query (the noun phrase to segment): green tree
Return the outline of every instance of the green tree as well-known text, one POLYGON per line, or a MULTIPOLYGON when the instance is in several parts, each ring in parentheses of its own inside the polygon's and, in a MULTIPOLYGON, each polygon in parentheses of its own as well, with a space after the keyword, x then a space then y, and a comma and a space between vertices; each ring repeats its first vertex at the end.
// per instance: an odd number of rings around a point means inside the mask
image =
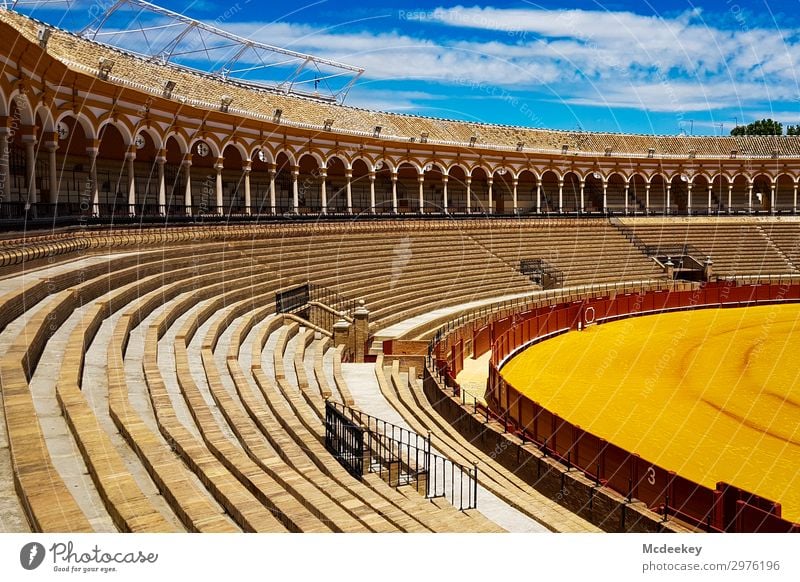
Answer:
POLYGON ((768 119, 757 120, 745 126, 738 126, 730 131, 732 136, 757 135, 783 135, 783 127, 782 123, 773 120, 768 118, 768 119))

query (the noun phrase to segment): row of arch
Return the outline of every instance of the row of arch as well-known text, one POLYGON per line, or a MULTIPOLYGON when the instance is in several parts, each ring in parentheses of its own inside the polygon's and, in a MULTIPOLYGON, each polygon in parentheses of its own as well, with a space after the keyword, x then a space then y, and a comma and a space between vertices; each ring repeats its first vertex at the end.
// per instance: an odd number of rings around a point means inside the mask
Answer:
POLYGON ((767 173, 727 175, 645 173, 636 171, 603 173, 590 169, 583 171, 482 164, 469 167, 453 161, 372 157, 368 152, 326 152, 312 148, 297 150, 231 140, 220 145, 215 136, 189 136, 180 128, 164 135, 152 127, 131 128, 125 121, 91 119, 86 113, 65 112, 54 116, 46 106, 33 110, 25 97, 11 100, 5 124, 0 124, 0 193, 5 203, 50 210, 56 205, 60 214, 87 213, 106 215, 225 213, 328 213, 478 212, 493 213, 565 212, 682 213, 732 211, 797 212, 798 177, 785 173, 774 176, 767 173))

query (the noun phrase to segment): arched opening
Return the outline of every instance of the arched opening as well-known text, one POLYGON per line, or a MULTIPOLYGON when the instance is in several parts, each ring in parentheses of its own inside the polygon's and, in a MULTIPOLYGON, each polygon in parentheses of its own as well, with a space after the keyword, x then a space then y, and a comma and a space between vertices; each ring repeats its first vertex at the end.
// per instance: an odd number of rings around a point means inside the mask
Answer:
POLYGON ((692 187, 691 196, 691 204, 687 204, 687 211, 691 214, 707 214, 711 212, 712 208, 712 202, 709 193, 709 180, 703 175, 694 175, 690 183, 692 187))
POLYGON ((647 208, 646 204, 647 200, 647 181, 644 176, 635 173, 629 180, 628 200, 629 212, 634 214, 647 212, 647 208))
POLYGON ((536 201, 537 179, 535 175, 532 171, 526 169, 519 174, 517 192, 518 212, 521 214, 531 214, 537 212, 536 201))
POLYGON ((313 156, 306 154, 301 156, 299 163, 298 188, 298 210, 301 214, 314 213, 320 213, 322 209, 321 182, 321 174, 318 161, 313 156))
POLYGON ((753 182, 752 207, 752 211, 756 213, 763 212, 770 212, 772 207, 772 182, 770 177, 762 174, 756 176, 753 182))
POLYGON ((628 209, 628 203, 625 192, 626 184, 625 177, 618 173, 612 173, 607 179, 607 209, 613 213, 626 213, 628 209))
MULTIPOLYGON (((561 212, 576 213, 581 209, 581 179, 575 172, 567 172, 563 177, 562 207, 561 212)), ((600 191, 599 203, 597 205, 598 210, 602 210, 602 187, 600 191)), ((584 192, 584 202, 586 202, 586 192, 584 192)))
POLYGON ((548 170, 543 173, 541 182, 542 186, 541 190, 541 211, 545 213, 553 213, 559 211, 559 179, 557 174, 553 170, 548 170))
POLYGON ((686 214, 688 209, 688 189, 689 179, 687 175, 683 174, 679 174, 672 177, 670 181, 670 187, 669 198, 666 209, 668 214, 686 214))
POLYGON ((160 182, 158 165, 156 161, 158 150, 150 133, 146 131, 140 131, 134 139, 134 145, 136 149, 136 156, 134 162, 136 201, 136 215, 157 216, 163 213, 163 209, 160 208, 159 199, 160 182))
POLYGON ((293 193, 292 170, 292 164, 289 157, 286 153, 282 152, 277 155, 276 160, 275 193, 275 212, 281 214, 293 211, 293 193))
POLYGON ((728 203, 729 181, 727 177, 723 175, 718 175, 713 178, 711 185, 711 212, 717 213, 725 211, 728 207, 728 203))
POLYGON ((650 213, 661 214, 667 212, 667 181, 662 175, 658 174, 651 178, 650 185, 648 210, 650 213))
POLYGON ((795 181, 792 176, 785 174, 781 174, 778 178, 776 183, 775 204, 775 211, 779 213, 790 213, 796 211, 795 192, 795 181))
POLYGON ((219 157, 214 150, 212 143, 200 140, 191 145, 191 158, 192 164, 190 173, 191 179, 192 203, 192 214, 215 214, 223 211, 224 205, 219 207, 217 199, 216 177, 217 171, 215 167, 219 157))
POLYGON ((92 195, 92 188, 90 174, 90 161, 87 155, 87 148, 90 144, 82 124, 73 116, 66 116, 56 124, 56 135, 58 139, 57 159, 58 173, 58 192, 56 212, 60 215, 87 215, 91 213, 92 195))
MULTIPOLYGON (((602 175, 598 172, 591 172, 585 177, 584 192, 584 199, 583 210, 587 212, 603 212, 608 204, 604 204, 603 185, 602 175)), ((565 176, 565 188, 566 190, 567 179, 565 176)), ((571 173, 567 176, 575 175, 571 173)))
POLYGON ((469 198, 469 213, 488 214, 489 187, 488 182, 488 173, 483 167, 475 167, 471 173, 471 180, 469 198))
POLYGON ((165 156, 166 160, 164 168, 165 180, 165 212, 167 216, 178 215, 183 215, 187 214, 188 210, 185 203, 186 179, 186 168, 183 164, 184 156, 184 152, 179 142, 174 136, 170 136, 167 140, 165 147, 165 156))
POLYGON ((253 152, 251 167, 250 183, 251 193, 251 214, 258 215, 268 215, 274 212, 270 198, 270 156, 268 151, 259 148, 253 152))
POLYGON ((443 169, 437 164, 433 163, 429 163, 424 166, 423 201, 423 207, 422 211, 428 213, 444 213, 444 196, 443 169))
POLYGON ((375 211, 379 214, 393 214, 392 172, 389 165, 380 160, 375 163, 375 211))
POLYGON ((328 161, 327 170, 327 212, 340 213, 347 213, 346 176, 346 168, 345 161, 338 157, 333 157, 328 161))
POLYGON ((353 212, 358 214, 371 212, 370 172, 367 163, 360 159, 355 159, 352 164, 352 174, 351 185, 353 212))
POLYGON ((398 213, 416 213, 420 211, 418 194, 419 190, 418 172, 416 168, 412 165, 408 163, 403 163, 398 167, 397 178, 397 186, 398 208, 398 213))
POLYGON ((450 168, 448 175, 448 212, 456 214, 461 214, 466 213, 467 201, 466 172, 461 166, 455 166, 450 168))
POLYGON ((230 144, 223 149, 222 156, 223 161, 222 188, 223 212, 226 214, 244 214, 245 210, 244 173, 244 160, 238 147, 230 144))
POLYGON ((121 133, 114 124, 108 123, 101 128, 96 166, 97 175, 98 203, 97 210, 100 216, 128 216, 130 211, 128 205, 127 178, 127 170, 125 159, 127 148, 121 133))
POLYGON ((495 214, 509 214, 513 212, 513 176, 512 172, 505 168, 500 168, 495 171, 493 178, 493 207, 492 212, 495 214))
POLYGON ((746 176, 740 174, 734 177, 732 184, 733 188, 730 194, 731 203, 730 204, 729 211, 734 213, 747 212, 748 208, 749 191, 748 186, 749 182, 746 176))

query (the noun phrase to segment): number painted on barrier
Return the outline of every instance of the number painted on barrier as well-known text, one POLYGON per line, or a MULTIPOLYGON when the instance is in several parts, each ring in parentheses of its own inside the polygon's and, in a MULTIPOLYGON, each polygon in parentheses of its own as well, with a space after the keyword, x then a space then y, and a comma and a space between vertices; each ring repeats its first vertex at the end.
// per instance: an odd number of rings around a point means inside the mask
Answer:
POLYGON ((647 469, 647 482, 651 485, 655 485, 656 481, 655 475, 656 476, 655 470, 652 466, 647 469))

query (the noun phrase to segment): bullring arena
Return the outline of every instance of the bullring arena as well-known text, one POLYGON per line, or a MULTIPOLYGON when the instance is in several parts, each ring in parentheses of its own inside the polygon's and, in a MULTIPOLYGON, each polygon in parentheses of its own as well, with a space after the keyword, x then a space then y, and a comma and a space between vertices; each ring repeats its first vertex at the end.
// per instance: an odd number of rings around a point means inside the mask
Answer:
POLYGON ((800 290, 800 137, 691 137, 561 132, 392 114, 353 108, 313 95, 267 90, 137 56, 0 8, 0 57, 0 172, 2 183, 0 258, 0 529, 5 532, 524 532, 663 531, 798 532, 800 517, 796 472, 800 427, 798 383, 793 361, 800 290), (478 389, 461 388, 465 368, 478 389))

